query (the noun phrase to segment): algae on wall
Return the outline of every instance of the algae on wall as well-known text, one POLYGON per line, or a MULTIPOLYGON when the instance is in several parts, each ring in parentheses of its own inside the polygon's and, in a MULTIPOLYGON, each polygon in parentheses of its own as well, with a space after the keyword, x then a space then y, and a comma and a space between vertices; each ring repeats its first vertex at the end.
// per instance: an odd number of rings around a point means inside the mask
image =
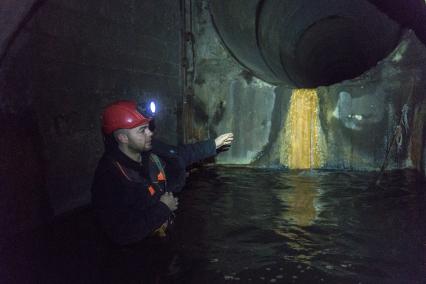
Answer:
MULTIPOLYGON (((367 170, 377 170, 382 166, 390 145, 387 168, 391 169, 408 167, 425 170, 425 129, 426 111, 425 102, 426 48, 411 31, 407 31, 394 51, 374 67, 355 79, 344 81, 337 84, 317 88, 319 127, 326 152, 323 153, 321 165, 313 165, 314 168, 367 170), (406 123, 399 127, 401 121, 406 123)), ((263 167, 289 167, 280 158, 280 148, 288 146, 280 133, 288 131, 286 123, 293 88, 285 85, 273 86, 258 79, 240 65, 222 45, 213 27, 208 10, 207 1, 194 1, 194 13, 195 71, 194 90, 197 114, 194 119, 195 140, 211 137, 227 131, 233 131, 235 135, 235 143, 230 151, 217 157, 217 162, 231 164, 244 164, 263 167)))
MULTIPOLYGON (((425 170, 421 163, 426 158, 422 155, 425 145, 425 104, 426 100, 424 94, 426 87, 422 79, 425 75, 426 49, 417 39, 413 33, 408 31, 404 36, 396 49, 376 66, 357 78, 326 87, 318 87, 320 127, 326 141, 327 154, 322 168, 334 169, 379 170, 387 156, 387 169, 406 168, 415 168, 419 170, 425 170)), ((271 155, 260 157, 256 165, 271 164, 271 155)), ((282 141, 270 140, 272 152, 277 148, 282 147, 282 141)), ((275 90, 283 96, 287 96, 293 91, 282 87, 275 90)), ((286 104, 282 113, 286 113, 290 110, 286 104)), ((276 159, 272 164, 278 164, 276 159)), ((284 122, 281 126, 285 128, 284 122)))
POLYGON ((195 40, 194 58, 195 65, 194 94, 194 105, 193 140, 201 140, 205 138, 213 138, 217 135, 231 131, 235 134, 234 144, 229 151, 218 156, 216 162, 231 164, 249 164, 256 158, 258 154, 268 142, 272 111, 275 99, 274 86, 264 82, 254 77, 240 66, 229 54, 221 44, 212 25, 207 6, 207 1, 194 1, 194 25, 193 29, 195 40))

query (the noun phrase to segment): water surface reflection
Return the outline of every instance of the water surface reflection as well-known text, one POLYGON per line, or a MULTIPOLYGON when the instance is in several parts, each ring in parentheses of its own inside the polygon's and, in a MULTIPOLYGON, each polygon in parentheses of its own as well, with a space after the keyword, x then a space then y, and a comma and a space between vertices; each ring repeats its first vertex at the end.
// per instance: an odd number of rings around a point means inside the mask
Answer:
POLYGON ((176 256, 170 276, 175 282, 196 283, 203 281, 209 283, 227 283, 231 281, 242 281, 239 283, 286 283, 290 282, 319 283, 423 283, 425 276, 426 212, 424 186, 409 172, 395 172, 384 179, 383 189, 369 188, 369 183, 374 180, 374 173, 323 172, 263 170, 243 168, 208 168, 192 176, 185 191, 181 195, 181 201, 174 238, 176 256))

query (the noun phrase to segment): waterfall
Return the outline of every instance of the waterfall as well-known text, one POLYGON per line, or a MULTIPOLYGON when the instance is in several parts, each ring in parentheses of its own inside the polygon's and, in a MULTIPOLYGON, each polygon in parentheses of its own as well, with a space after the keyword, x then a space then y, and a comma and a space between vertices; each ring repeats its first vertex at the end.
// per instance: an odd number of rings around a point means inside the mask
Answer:
POLYGON ((319 102, 316 89, 294 89, 291 96, 289 108, 281 137, 280 158, 280 163, 292 169, 307 169, 320 168, 323 164, 324 145, 323 138, 321 134, 321 127, 319 121, 319 102))

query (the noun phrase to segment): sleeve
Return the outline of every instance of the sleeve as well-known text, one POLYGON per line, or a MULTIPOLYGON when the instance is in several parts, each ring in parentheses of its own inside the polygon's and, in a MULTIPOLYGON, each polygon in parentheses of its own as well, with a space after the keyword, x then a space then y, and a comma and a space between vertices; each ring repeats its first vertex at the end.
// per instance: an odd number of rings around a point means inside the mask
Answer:
POLYGON ((213 139, 209 139, 207 140, 191 144, 184 144, 178 146, 178 155, 184 159, 185 163, 185 167, 190 165, 201 160, 217 155, 215 143, 213 139))
POLYGON ((126 181, 116 174, 109 171, 95 177, 92 187, 92 205, 99 222, 105 232, 111 240, 118 244, 122 245, 127 244, 141 240, 147 236, 154 230, 159 227, 167 220, 171 213, 169 208, 157 198, 151 197, 146 189, 149 184, 133 183, 126 181))
POLYGON ((186 174, 186 168, 190 165, 203 159, 216 155, 216 148, 214 140, 211 139, 200 142, 191 144, 186 144, 178 146, 172 146, 157 140, 153 140, 153 147, 152 151, 163 159, 166 165, 164 168, 168 180, 167 191, 176 192, 180 192, 185 184, 186 174))
POLYGON ((190 144, 184 144, 177 146, 172 146, 157 140, 153 141, 153 152, 157 154, 161 157, 167 159, 181 159, 185 167, 186 167, 194 163, 213 156, 217 155, 214 139, 209 139, 207 140, 190 144))
POLYGON ((157 203, 150 207, 139 207, 135 210, 129 216, 129 222, 132 227, 128 229, 130 233, 128 236, 128 239, 120 240, 121 243, 129 243, 134 242, 146 237, 153 231, 158 228, 167 221, 171 213, 170 209, 162 202, 158 201, 157 203))

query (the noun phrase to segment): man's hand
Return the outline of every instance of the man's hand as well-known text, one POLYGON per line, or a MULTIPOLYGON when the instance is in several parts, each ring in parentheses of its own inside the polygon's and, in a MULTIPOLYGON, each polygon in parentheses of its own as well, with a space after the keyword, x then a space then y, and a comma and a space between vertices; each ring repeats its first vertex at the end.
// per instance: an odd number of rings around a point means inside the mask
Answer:
POLYGON ((216 149, 218 149, 225 146, 228 147, 230 146, 233 141, 233 133, 225 133, 227 134, 223 134, 217 137, 215 140, 216 149))
POLYGON ((167 192, 160 197, 160 202, 163 202, 171 211, 175 211, 177 209, 178 203, 178 198, 175 198, 171 192, 167 192))

